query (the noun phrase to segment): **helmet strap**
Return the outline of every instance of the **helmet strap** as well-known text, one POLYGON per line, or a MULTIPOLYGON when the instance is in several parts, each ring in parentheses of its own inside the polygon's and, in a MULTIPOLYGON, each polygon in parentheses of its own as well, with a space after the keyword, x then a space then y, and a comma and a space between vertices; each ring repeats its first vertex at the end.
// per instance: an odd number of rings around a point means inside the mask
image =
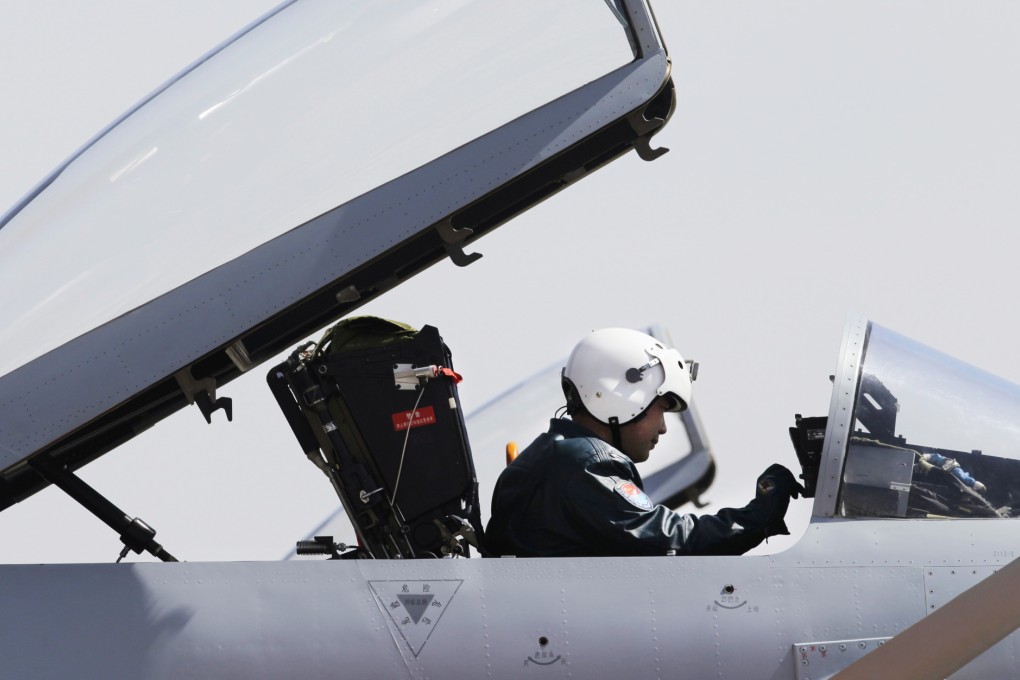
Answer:
POLYGON ((620 432, 620 426, 618 417, 612 415, 609 419, 609 425, 612 437, 612 444, 617 450, 622 452, 622 442, 620 432))

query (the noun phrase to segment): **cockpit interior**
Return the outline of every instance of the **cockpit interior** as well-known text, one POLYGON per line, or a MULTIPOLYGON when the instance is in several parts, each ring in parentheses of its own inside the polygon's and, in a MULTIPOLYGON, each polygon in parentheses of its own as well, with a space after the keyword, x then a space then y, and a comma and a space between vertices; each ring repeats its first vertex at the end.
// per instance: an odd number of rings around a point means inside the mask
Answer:
MULTIPOLYGON (((298 550, 347 557, 410 557, 485 554, 474 463, 459 404, 451 354, 434 327, 426 326, 420 331, 369 316, 342 321, 317 344, 309 342, 296 349, 288 361, 270 370, 269 383, 307 456, 331 478, 360 543, 345 553, 325 547, 335 545, 323 538, 298 550)), ((789 434, 802 468, 800 476, 809 498, 816 498, 816 514, 847 518, 959 519, 1012 517, 1020 479, 1017 460, 1008 454, 1017 450, 1018 431, 1010 418, 1020 404, 1020 388, 866 320, 852 316, 847 326, 847 337, 859 334, 859 343, 844 341, 839 381, 835 375, 830 416, 796 417, 789 434)), ((687 423, 688 456, 649 476, 652 497, 674 508, 697 498, 715 475, 710 452, 693 445, 702 439, 687 423)))

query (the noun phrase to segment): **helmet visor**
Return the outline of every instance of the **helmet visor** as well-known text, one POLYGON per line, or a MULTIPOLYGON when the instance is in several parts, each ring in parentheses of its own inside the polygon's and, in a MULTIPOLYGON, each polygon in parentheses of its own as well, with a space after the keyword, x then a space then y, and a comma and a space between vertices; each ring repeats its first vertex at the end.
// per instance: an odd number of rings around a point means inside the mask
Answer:
POLYGON ((669 411, 682 411, 686 409, 691 395, 691 378, 689 369, 678 350, 657 345, 646 350, 649 354, 659 360, 664 372, 663 382, 657 389, 657 394, 669 400, 669 411))

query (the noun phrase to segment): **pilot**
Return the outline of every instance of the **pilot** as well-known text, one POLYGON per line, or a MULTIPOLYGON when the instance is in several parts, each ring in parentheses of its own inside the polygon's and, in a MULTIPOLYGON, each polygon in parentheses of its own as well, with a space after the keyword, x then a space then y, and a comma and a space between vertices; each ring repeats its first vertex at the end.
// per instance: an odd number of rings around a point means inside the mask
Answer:
POLYGON ((741 509, 726 508, 714 515, 682 515, 652 501, 643 491, 642 480, 634 464, 646 461, 666 428, 664 413, 685 410, 691 398, 691 370, 678 351, 639 331, 611 327, 595 331, 575 345, 561 374, 568 418, 553 418, 548 431, 537 438, 500 475, 493 494, 491 518, 484 533, 487 547, 491 554, 521 556, 736 555, 753 548, 770 536, 788 533, 784 517, 791 498, 804 491, 789 469, 773 464, 758 478, 755 498, 741 509))

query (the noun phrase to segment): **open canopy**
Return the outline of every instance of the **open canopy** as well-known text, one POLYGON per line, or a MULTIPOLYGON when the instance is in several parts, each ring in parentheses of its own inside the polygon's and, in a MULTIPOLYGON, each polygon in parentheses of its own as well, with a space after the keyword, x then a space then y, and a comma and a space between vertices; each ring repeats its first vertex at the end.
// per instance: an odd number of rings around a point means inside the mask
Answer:
POLYGON ((0 333, 0 509, 46 486, 25 460, 44 453, 73 471, 189 403, 197 403, 208 416, 217 408, 216 388, 446 256, 463 265, 474 259, 463 246, 629 149, 654 158, 648 139, 665 123, 674 108, 668 58, 646 4, 639 0, 570 0, 556 3, 423 0, 396 8, 366 1, 334 3, 287 2, 201 59, 93 139, 0 219, 0 306, 7 315, 0 333))

